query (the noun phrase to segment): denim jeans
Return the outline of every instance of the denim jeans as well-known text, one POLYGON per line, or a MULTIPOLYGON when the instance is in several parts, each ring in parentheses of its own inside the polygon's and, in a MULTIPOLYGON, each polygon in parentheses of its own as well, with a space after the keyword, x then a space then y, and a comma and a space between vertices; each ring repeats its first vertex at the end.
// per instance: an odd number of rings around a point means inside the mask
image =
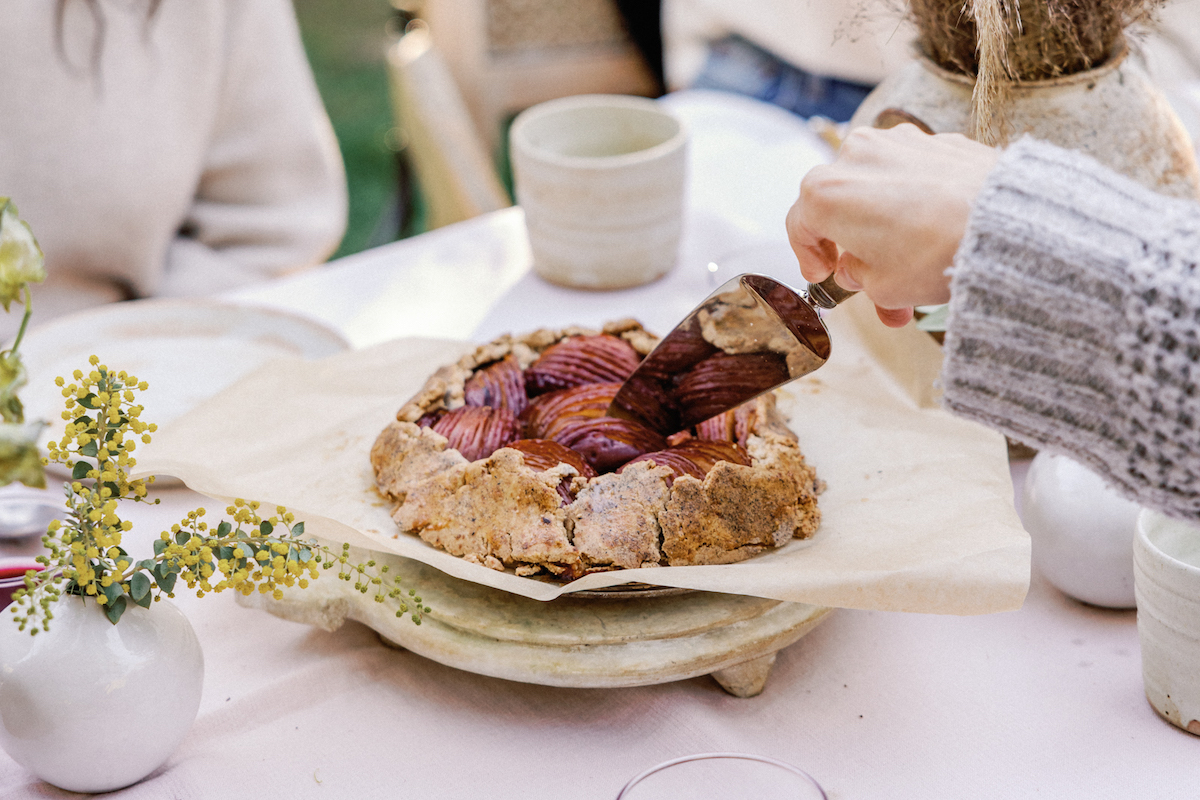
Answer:
POLYGON ((812 74, 791 65, 739 36, 732 35, 711 44, 706 62, 692 88, 720 90, 741 94, 774 104, 803 117, 823 116, 838 122, 848 121, 861 102, 871 90, 872 86, 812 74))

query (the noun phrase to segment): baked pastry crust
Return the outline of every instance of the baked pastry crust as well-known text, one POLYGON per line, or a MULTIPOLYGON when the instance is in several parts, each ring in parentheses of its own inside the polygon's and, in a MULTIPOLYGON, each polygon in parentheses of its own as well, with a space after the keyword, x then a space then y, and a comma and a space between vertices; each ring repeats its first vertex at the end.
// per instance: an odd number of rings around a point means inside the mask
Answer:
POLYGON ((437 370, 380 434, 370 452, 378 490, 392 505, 398 535, 413 535, 466 560, 527 575, 546 573, 567 580, 590 572, 643 567, 733 563, 815 533, 821 519, 816 497, 821 485, 768 394, 755 399, 750 432, 745 441, 750 467, 721 460, 702 480, 688 475, 673 477, 672 469, 649 462, 632 463, 621 471, 584 479, 567 463, 540 472, 526 465, 522 452, 504 446, 482 460, 468 461, 443 435, 416 423, 431 414, 464 406, 464 385, 476 369, 513 355, 522 369, 533 363, 544 349, 568 337, 602 332, 625 339, 643 357, 658 341, 633 320, 623 320, 598 331, 575 327, 502 337, 437 370), (566 504, 558 487, 567 480, 575 500, 566 504))

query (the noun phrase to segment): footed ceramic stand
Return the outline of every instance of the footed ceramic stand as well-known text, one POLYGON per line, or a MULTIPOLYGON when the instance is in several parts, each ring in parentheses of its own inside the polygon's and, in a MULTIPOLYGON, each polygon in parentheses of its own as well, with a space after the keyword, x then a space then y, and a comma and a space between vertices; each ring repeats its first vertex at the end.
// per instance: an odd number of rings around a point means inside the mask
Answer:
POLYGON ((432 608, 421 625, 394 616, 394 601, 381 603, 354 590, 353 583, 339 580, 330 571, 304 589, 287 589, 281 601, 259 594, 238 598, 243 605, 260 608, 283 618, 334 631, 350 618, 376 630, 385 642, 458 669, 520 682, 563 687, 598 688, 638 686, 669 682, 709 674, 731 695, 749 698, 762 692, 778 651, 800 639, 833 609, 803 604, 708 592, 668 590, 639 591, 634 597, 591 596, 542 602, 445 575, 432 567, 393 555, 357 551, 351 558, 387 563, 407 587, 417 587, 424 604, 432 608))

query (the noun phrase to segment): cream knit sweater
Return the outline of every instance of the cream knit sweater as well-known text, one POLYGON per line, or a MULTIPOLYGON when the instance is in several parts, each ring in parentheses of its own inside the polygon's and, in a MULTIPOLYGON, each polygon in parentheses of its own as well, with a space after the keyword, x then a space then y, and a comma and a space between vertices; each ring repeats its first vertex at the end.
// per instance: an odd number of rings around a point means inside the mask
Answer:
POLYGON ((1200 205, 1159 196, 1083 156, 1026 138, 1006 150, 979 197, 955 263, 943 375, 944 401, 949 409, 998 428, 1011 436, 1068 455, 1092 467, 1131 498, 1175 517, 1200 518, 1200 217, 1200 205))
POLYGON ((56 43, 55 0, 5 0, 0 6, 0 195, 10 196, 32 227, 47 257, 48 284, 35 288, 35 314, 43 317, 125 296, 194 295, 220 291, 319 263, 336 247, 345 226, 346 192, 338 148, 305 57, 290 0, 163 0, 153 18, 147 19, 148 0, 95 0, 93 14, 84 0, 66 0, 60 47, 56 43))

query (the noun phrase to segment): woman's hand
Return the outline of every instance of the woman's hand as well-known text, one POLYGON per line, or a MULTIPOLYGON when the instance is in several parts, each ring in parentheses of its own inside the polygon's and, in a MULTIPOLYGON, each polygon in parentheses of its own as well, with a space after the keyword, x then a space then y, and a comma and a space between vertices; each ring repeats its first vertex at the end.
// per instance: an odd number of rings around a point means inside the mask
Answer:
POLYGON ((836 271, 836 282, 846 289, 864 291, 876 305, 881 321, 896 328, 911 320, 913 306, 939 304, 949 301, 949 268, 964 233, 972 204, 1000 153, 957 134, 927 135, 908 123, 888 130, 857 128, 848 135, 833 165, 814 167, 802 180, 799 198, 787 214, 787 233, 805 279, 815 284, 836 271))

